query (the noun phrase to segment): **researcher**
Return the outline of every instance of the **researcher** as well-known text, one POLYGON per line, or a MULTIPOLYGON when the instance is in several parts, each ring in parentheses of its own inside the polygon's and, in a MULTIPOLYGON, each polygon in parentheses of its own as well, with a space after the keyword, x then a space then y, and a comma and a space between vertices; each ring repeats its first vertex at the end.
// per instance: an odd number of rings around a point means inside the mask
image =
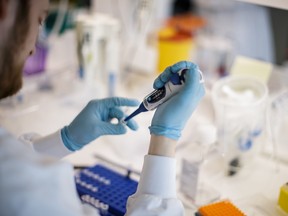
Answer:
MULTIPOLYGON (((92 100, 87 105, 70 124, 45 137, 34 134, 26 134, 18 138, 13 136, 0 124, 0 216, 71 216, 98 215, 97 210, 82 203, 77 194, 74 179, 73 166, 59 159, 82 148, 99 137, 108 134, 112 135, 123 134, 128 130, 137 130, 137 124, 132 120, 125 124, 120 122, 116 124, 111 123, 111 119, 116 118, 120 120, 126 117, 120 107, 139 105, 136 100, 124 98, 108 98, 100 100, 92 100)), ((205 93, 203 84, 199 83, 200 77, 198 67, 190 62, 183 61, 167 68, 154 82, 154 88, 161 88, 169 79, 172 74, 184 68, 188 69, 185 75, 185 85, 182 91, 165 103, 159 106, 155 112, 149 128, 151 136, 148 154, 145 156, 140 179, 136 193, 129 197, 127 204, 127 210, 126 215, 135 216, 165 215, 169 216, 184 215, 184 209, 176 193, 176 162, 174 156, 177 142, 186 123, 205 93)), ((26 58, 34 52, 39 28, 43 23, 48 12, 49 0, 0 0, 0 99, 14 95, 22 87, 22 69, 26 58)))

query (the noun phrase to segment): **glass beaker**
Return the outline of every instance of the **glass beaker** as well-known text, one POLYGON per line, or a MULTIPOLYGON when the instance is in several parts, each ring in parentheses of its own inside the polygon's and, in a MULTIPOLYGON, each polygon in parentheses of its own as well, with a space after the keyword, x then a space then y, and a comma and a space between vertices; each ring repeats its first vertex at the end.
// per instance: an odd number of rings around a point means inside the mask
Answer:
POLYGON ((212 98, 215 114, 215 119, 217 128, 218 142, 220 150, 227 162, 228 175, 233 175, 243 166, 250 163, 252 158, 259 152, 261 137, 265 128, 265 121, 267 102, 268 88, 264 83, 252 77, 236 76, 230 76, 219 80, 213 85, 212 92, 212 98))

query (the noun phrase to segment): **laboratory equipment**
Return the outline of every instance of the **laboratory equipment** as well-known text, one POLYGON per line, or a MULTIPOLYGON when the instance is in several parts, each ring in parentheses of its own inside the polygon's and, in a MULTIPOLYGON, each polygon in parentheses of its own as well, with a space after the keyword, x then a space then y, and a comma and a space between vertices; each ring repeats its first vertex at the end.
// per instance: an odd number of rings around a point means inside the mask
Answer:
POLYGON ((252 160, 259 150, 262 132, 265 130, 265 120, 268 91, 267 86, 262 82, 252 77, 238 76, 227 77, 220 80, 215 83, 212 89, 212 99, 214 107, 218 138, 219 149, 222 153, 227 161, 227 169, 228 175, 234 175, 243 166, 252 162, 252 160))
POLYGON ((288 214, 288 204, 287 206, 288 202, 288 183, 284 184, 280 189, 280 192, 278 200, 278 204, 281 209, 288 214))
POLYGON ((288 126, 288 91, 287 89, 285 90, 280 93, 274 98, 273 98, 269 111, 270 134, 272 143, 274 145, 271 145, 267 146, 265 150, 270 154, 270 153, 275 156, 274 157, 282 160, 287 161, 288 151, 287 138, 288 138, 287 134, 288 126))
POLYGON ((110 97, 115 95, 117 79, 117 77, 120 67, 119 55, 120 35, 120 24, 118 20, 106 14, 95 13, 90 15, 84 14, 79 15, 76 22, 77 44, 78 55, 80 66, 83 70, 83 78, 88 89, 92 89, 94 96, 96 91, 99 94, 98 97, 110 97))
MULTIPOLYGON (((272 199, 271 198, 271 193, 266 195, 264 191, 262 192, 257 192, 254 194, 250 196, 244 196, 240 198, 233 199, 234 204, 244 212, 248 216, 288 216, 279 208, 275 206, 277 205, 276 200, 272 199)), ((274 182, 273 180, 269 179, 269 180, 265 182, 274 182)), ((266 186, 264 190, 268 190, 266 186)))
POLYGON ((46 67, 46 60, 48 52, 48 45, 43 42, 39 42, 39 40, 36 44, 35 49, 35 54, 31 56, 26 60, 23 71, 24 76, 28 76, 42 73, 45 71, 46 67))
POLYGON ((136 181, 129 178, 129 171, 126 176, 121 174, 101 164, 96 165, 88 168, 76 173, 75 178, 77 191, 79 196, 82 201, 91 205, 99 210, 101 216, 113 215, 114 216, 123 216, 126 211, 126 205, 128 197, 136 192, 137 187, 138 183, 136 181))
POLYGON ((160 29, 159 28, 158 35, 158 41, 157 45, 158 51, 158 70, 159 72, 163 71, 166 67, 166 65, 171 65, 178 61, 184 60, 188 60, 192 58, 194 53, 195 47, 194 35, 196 31, 204 26, 205 22, 203 18, 198 16, 192 15, 188 14, 178 15, 173 16, 165 20, 166 25, 160 29), (170 51, 173 50, 173 52, 170 51))
POLYGON ((197 207, 205 205, 209 203, 217 201, 220 197, 220 192, 216 188, 214 183, 215 177, 222 173, 222 165, 221 161, 216 153, 215 143, 216 139, 216 127, 213 125, 199 125, 196 129, 194 137, 195 137, 195 141, 192 143, 188 143, 187 147, 178 150, 178 154, 180 154, 182 159, 181 162, 180 190, 185 196, 185 197, 192 205, 197 207))
POLYGON ((160 29, 158 33, 158 56, 159 54, 158 61, 158 70, 159 72, 163 71, 166 67, 167 65, 171 65, 178 61, 191 59, 191 55, 193 47, 193 38, 191 34, 193 33, 189 32, 181 32, 171 27, 165 27, 167 28, 160 29))
MULTIPOLYGON (((135 116, 142 112, 150 111, 155 109, 160 105, 171 98, 172 97, 180 91, 183 87, 185 83, 185 79, 184 76, 187 70, 188 69, 184 69, 182 70, 181 70, 177 73, 172 74, 169 81, 161 88, 155 90, 146 96, 143 100, 138 109, 124 119, 124 122, 126 122, 135 116)), ((204 82, 203 76, 202 75, 202 71, 198 70, 200 74, 200 79, 199 81, 200 83, 204 82)))
POLYGON ((158 9, 164 9, 162 5, 158 6, 158 1, 148 0, 141 0, 137 1, 131 0, 123 0, 111 2, 106 0, 93 0, 91 8, 93 12, 108 14, 118 19, 121 25, 121 61, 123 68, 123 72, 131 73, 143 73, 150 74, 155 71, 157 60, 157 51, 155 47, 150 44, 151 40, 151 31, 161 24, 158 18, 159 14, 158 9))
POLYGON ((235 206, 232 202, 228 200, 224 200, 216 203, 209 204, 205 206, 202 206, 199 210, 195 215, 196 216, 224 216, 222 215, 229 216, 245 216, 245 214, 235 206))

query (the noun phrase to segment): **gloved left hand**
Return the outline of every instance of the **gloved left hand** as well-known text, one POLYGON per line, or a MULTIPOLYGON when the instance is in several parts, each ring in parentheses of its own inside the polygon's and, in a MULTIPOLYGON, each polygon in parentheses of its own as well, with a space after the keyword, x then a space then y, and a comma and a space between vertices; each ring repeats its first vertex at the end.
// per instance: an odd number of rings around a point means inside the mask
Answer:
POLYGON ((135 121, 129 120, 125 126, 124 124, 119 121, 125 117, 124 112, 120 108, 120 106, 139 106, 139 101, 130 99, 115 97, 114 98, 110 98, 95 100, 90 101, 87 105, 69 125, 64 127, 61 131, 61 136, 65 146, 72 151, 78 150, 87 144, 100 136, 104 135, 115 134, 124 134, 127 130, 126 126, 133 130, 137 130, 138 127, 135 121), (111 120, 114 118, 118 119, 118 124, 111 123, 111 120))

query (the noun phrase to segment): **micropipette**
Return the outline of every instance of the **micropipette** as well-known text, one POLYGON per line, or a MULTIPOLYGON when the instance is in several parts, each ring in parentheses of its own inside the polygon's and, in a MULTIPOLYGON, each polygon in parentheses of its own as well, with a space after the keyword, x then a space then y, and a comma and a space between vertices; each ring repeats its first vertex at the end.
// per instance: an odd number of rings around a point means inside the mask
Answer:
MULTIPOLYGON (((136 110, 131 114, 125 118, 122 122, 125 123, 132 118, 142 112, 150 111, 155 109, 160 105, 171 98, 173 96, 179 92, 183 87, 185 83, 184 73, 185 74, 187 70, 188 69, 182 69, 177 73, 173 74, 170 78, 169 82, 168 82, 162 87, 153 91, 145 97, 144 97, 143 101, 140 105, 137 110, 136 110)), ((202 72, 198 70, 200 74, 200 78, 199 82, 201 83, 204 82, 202 72)))

